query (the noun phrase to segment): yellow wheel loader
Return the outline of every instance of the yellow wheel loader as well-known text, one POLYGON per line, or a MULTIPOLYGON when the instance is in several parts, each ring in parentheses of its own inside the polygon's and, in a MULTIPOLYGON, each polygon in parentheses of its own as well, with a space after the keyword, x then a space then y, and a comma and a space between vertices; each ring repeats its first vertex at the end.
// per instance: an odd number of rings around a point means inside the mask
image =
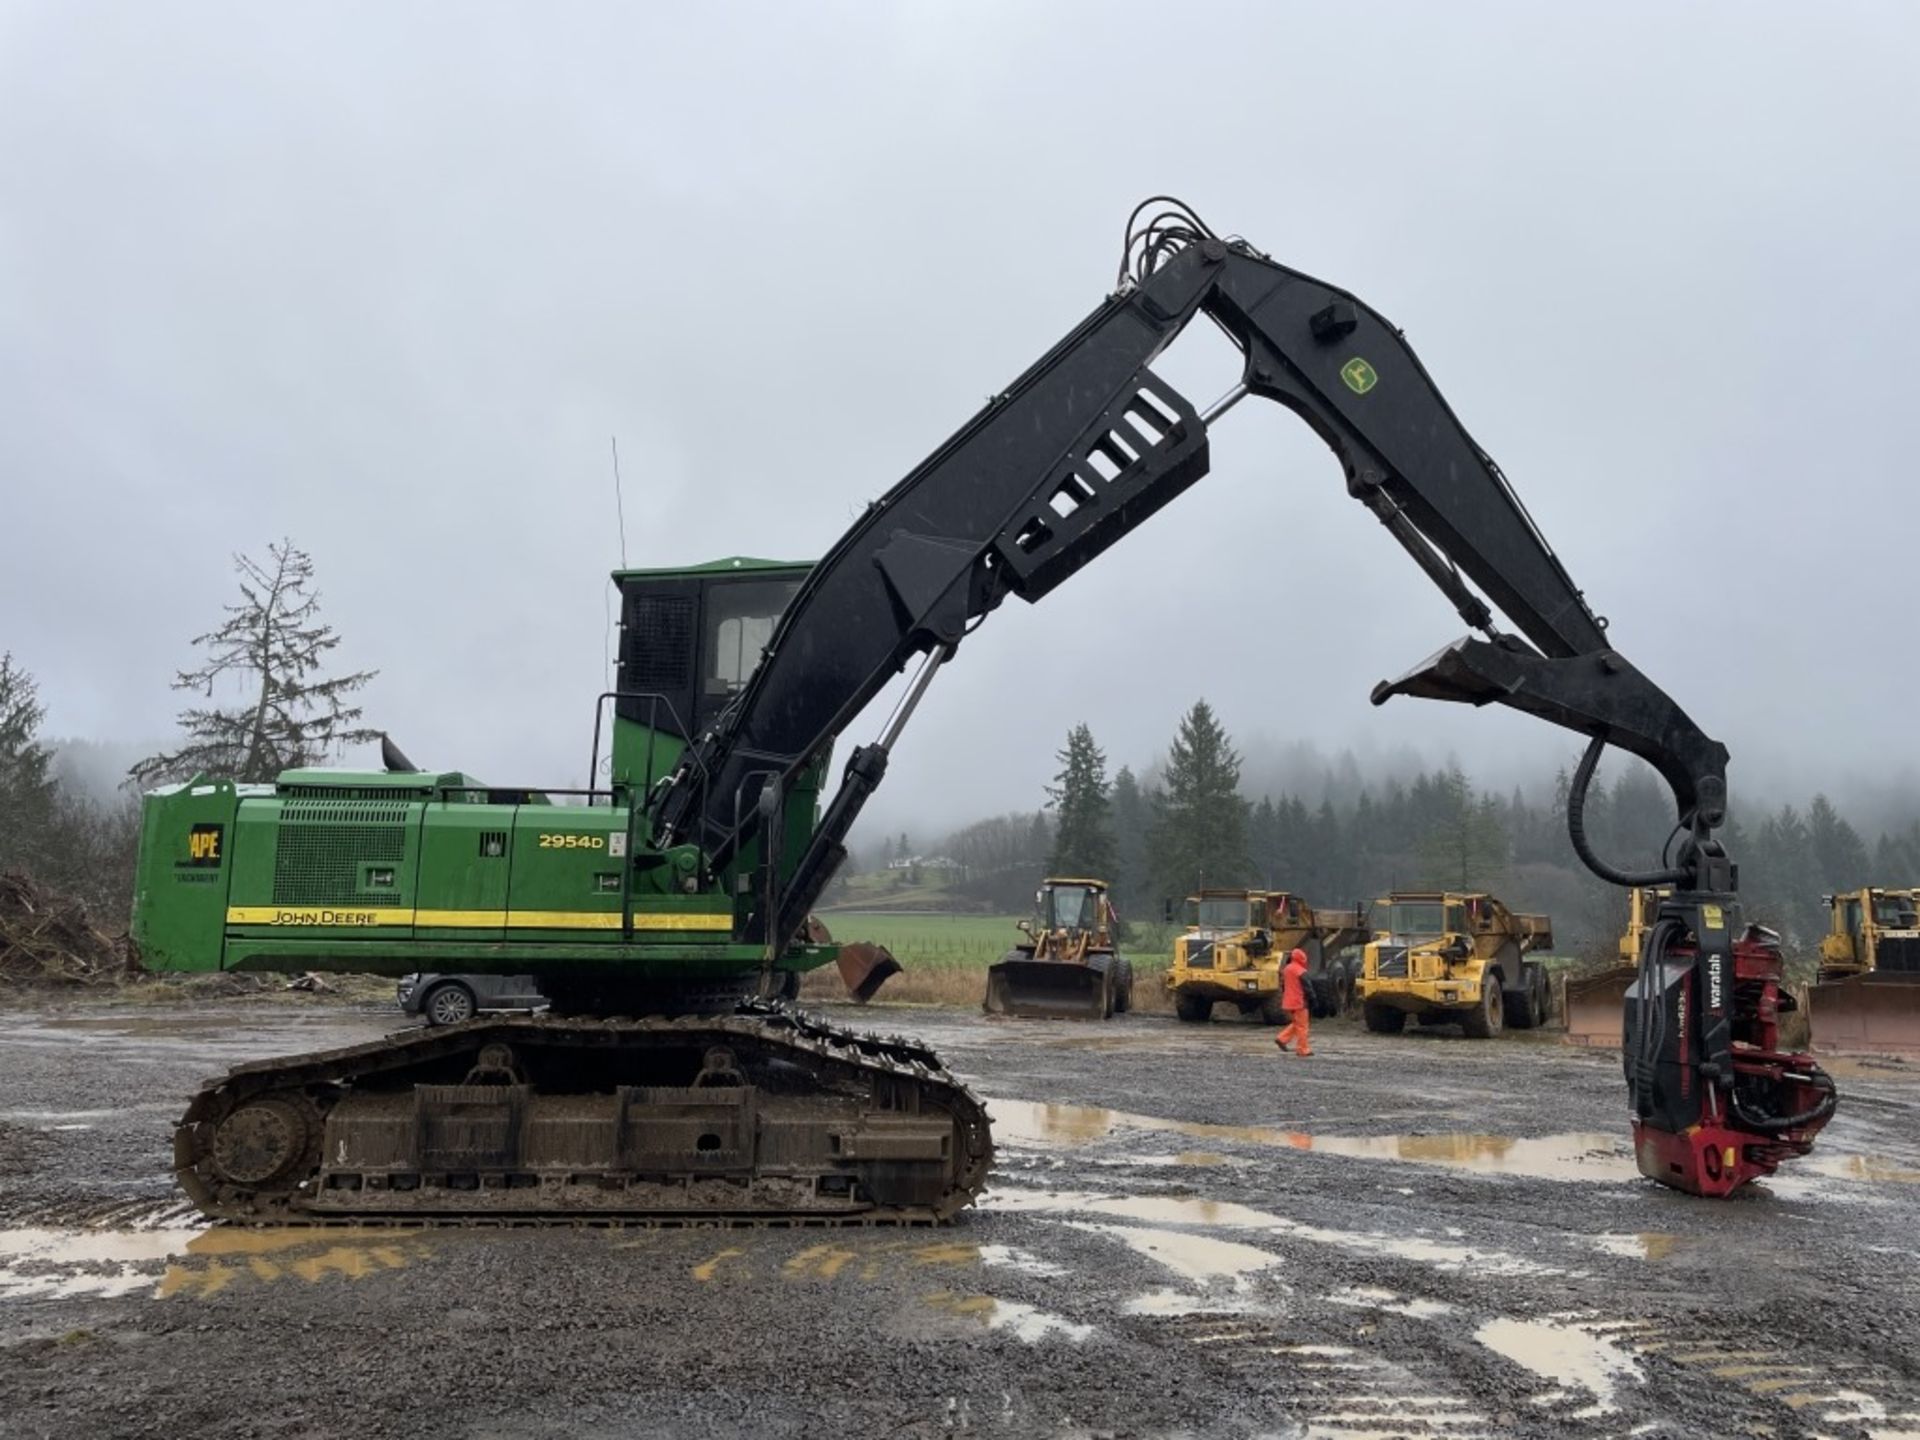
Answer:
POLYGON ((1366 1028, 1377 1033, 1399 1033, 1410 1016, 1423 1025, 1457 1023, 1470 1038, 1491 1038, 1507 1028, 1532 1028, 1548 1019, 1550 1000, 1545 966, 1525 956, 1553 944, 1548 917, 1518 914, 1485 893, 1396 892, 1375 905, 1375 937, 1367 944, 1357 989, 1366 1028))
POLYGON ((1820 970, 1809 1000, 1815 1050, 1833 1053, 1920 1055, 1920 889, 1866 888, 1825 897, 1830 910, 1830 931, 1822 941, 1820 970))
POLYGON ((1078 878, 1047 878, 1036 894, 1036 917, 1017 926, 1028 937, 989 969, 984 1009, 988 1013, 1030 1018, 1102 1019, 1132 1009, 1132 965, 1115 948, 1116 917, 1105 880, 1078 878))
POLYGON ((1635 978, 1647 932, 1656 918, 1661 901, 1671 894, 1670 887, 1634 887, 1629 893, 1629 918, 1611 965, 1566 979, 1562 1003, 1566 1027, 1564 1038, 1568 1044, 1614 1048, 1621 1046, 1623 1006, 1627 990, 1635 978))
POLYGON ((1281 969, 1290 950, 1300 948, 1308 955, 1307 995, 1310 1013, 1318 1019, 1340 1013, 1351 1001, 1354 967, 1345 950, 1364 941, 1370 932, 1360 909, 1324 915, 1296 896, 1284 891, 1204 890, 1186 900, 1186 932, 1177 938, 1166 982, 1180 1020, 1197 1023, 1209 1020, 1217 1003, 1231 1003, 1244 1014, 1257 1013, 1268 1023, 1281 1024, 1281 969))

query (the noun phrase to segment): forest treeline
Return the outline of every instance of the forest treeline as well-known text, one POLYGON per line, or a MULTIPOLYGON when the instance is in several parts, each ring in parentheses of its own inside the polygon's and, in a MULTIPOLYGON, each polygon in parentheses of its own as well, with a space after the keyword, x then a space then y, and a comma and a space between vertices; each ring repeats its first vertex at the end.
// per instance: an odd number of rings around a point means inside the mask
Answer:
POLYGON ((111 923, 123 923, 130 909, 140 820, 138 799, 127 793, 102 801, 84 787, 60 778, 52 748, 41 739, 44 712, 35 680, 8 654, 0 654, 0 873, 17 870, 82 901, 94 915, 111 923))
MULTIPOLYGON (((1590 875, 1574 856, 1565 823, 1571 764, 1528 791, 1481 789, 1456 765, 1356 789, 1346 764, 1337 804, 1331 779, 1319 795, 1243 793, 1240 758, 1223 724, 1203 699, 1183 717, 1164 758, 1144 779, 1125 765, 1109 776, 1106 757, 1087 725, 1074 728, 1058 756, 1059 769, 1037 810, 984 819, 952 833, 929 852, 956 863, 954 890, 983 907, 1022 910, 1042 872, 1109 877, 1123 916, 1157 919, 1164 902, 1204 886, 1288 889, 1323 907, 1365 904, 1396 887, 1492 891, 1518 909, 1552 916, 1559 950, 1590 954, 1612 946, 1626 921, 1625 894, 1590 875)), ((1817 944, 1828 923, 1821 896, 1860 885, 1920 885, 1920 817, 1866 839, 1823 794, 1805 804, 1740 816, 1722 833, 1738 863, 1747 915, 1780 931, 1790 947, 1803 951, 1817 944)), ((1616 755, 1593 783, 1586 811, 1588 832, 1602 856, 1627 868, 1649 868, 1673 833, 1669 791, 1648 766, 1616 755)))

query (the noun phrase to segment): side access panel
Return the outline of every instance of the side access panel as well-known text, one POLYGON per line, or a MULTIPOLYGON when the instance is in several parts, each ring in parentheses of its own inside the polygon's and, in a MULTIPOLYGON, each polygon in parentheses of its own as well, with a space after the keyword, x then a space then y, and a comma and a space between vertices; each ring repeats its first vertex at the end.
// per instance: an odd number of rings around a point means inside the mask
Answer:
MULTIPOLYGON (((606 938, 621 929, 621 875, 626 836, 626 812, 619 809, 537 805, 516 808, 511 839, 511 870, 505 924, 513 940, 606 938)), ((636 926, 644 928, 648 921, 636 914, 636 926)))
POLYGON ((421 807, 416 937, 423 940, 494 942, 504 940, 513 862, 513 826, 517 807, 434 800, 421 807))

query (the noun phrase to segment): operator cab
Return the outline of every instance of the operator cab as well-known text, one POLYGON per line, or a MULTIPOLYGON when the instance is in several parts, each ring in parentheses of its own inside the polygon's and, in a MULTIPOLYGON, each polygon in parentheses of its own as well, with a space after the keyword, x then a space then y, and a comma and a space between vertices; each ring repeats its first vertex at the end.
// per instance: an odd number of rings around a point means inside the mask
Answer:
POLYGON ((1239 894, 1204 894, 1189 897, 1186 902, 1186 927, 1190 930, 1217 932, 1239 932, 1249 930, 1265 930, 1269 922, 1266 900, 1239 894))
POLYGON ((1464 907, 1448 904, 1438 899, 1426 900, 1398 900, 1380 907, 1381 915, 1376 927, 1399 942, 1412 943, 1437 939, 1446 933, 1457 933, 1466 929, 1464 907))
POLYGON ((618 571, 613 577, 621 592, 621 631, 619 649, 614 763, 618 778, 648 784, 667 770, 683 745, 708 731, 750 682, 785 611, 813 567, 811 563, 730 557, 696 566, 670 569, 618 571))
POLYGON ((1040 925, 1045 930, 1093 931, 1101 928, 1102 891, 1091 884, 1076 882, 1058 882, 1044 887, 1037 895, 1040 925))

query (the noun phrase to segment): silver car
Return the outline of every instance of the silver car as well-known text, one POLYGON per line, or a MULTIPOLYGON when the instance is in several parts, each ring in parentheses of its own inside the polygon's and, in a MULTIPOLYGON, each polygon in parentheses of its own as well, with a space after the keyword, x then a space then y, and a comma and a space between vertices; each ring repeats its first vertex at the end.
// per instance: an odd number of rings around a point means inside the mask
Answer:
POLYGON ((415 973, 401 977, 396 986, 398 1004, 405 1014, 423 1016, 429 1026, 459 1024, 484 1012, 532 1011, 544 1008, 549 1003, 532 975, 513 975, 415 973))

